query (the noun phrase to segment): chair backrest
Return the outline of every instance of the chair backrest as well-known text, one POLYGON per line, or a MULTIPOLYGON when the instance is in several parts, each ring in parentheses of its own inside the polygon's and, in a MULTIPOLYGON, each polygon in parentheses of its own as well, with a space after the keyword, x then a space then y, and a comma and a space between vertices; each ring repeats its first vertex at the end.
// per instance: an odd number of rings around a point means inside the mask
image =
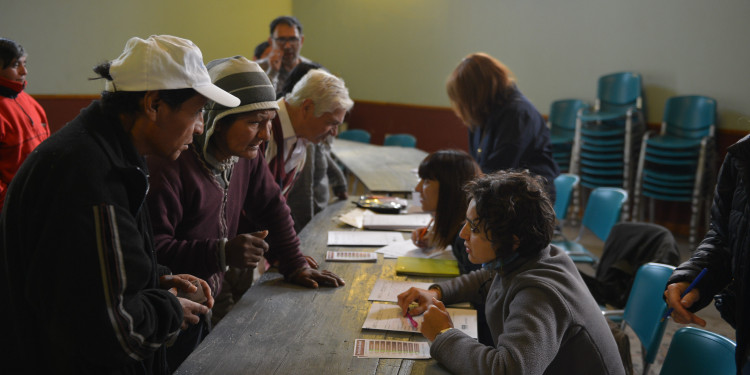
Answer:
POLYGON ((735 354, 736 344, 732 341, 718 334, 693 327, 685 327, 680 329, 674 334, 659 375, 696 375, 701 374, 724 375, 736 374, 735 354))
POLYGON ((624 189, 611 187, 600 187, 592 190, 586 205, 582 221, 582 229, 586 228, 592 232, 602 241, 606 241, 613 226, 619 221, 622 208, 628 197, 628 193, 624 189))
POLYGON ((338 138, 348 140, 355 141, 363 143, 370 143, 371 136, 369 132, 364 130, 358 129, 352 129, 343 131, 338 134, 338 138))
POLYGON ((577 99, 565 99, 555 101, 551 104, 549 118, 549 122, 552 128, 567 129, 565 130, 575 131, 578 111, 582 108, 588 107, 584 101, 577 99))
POLYGON ((675 269, 674 266, 657 263, 647 263, 638 268, 623 314, 623 319, 632 329, 638 337, 644 349, 644 360, 649 364, 653 362, 658 352, 661 340, 668 320, 661 321, 661 317, 666 312, 667 306, 662 297, 665 285, 675 269))
POLYGON ((633 106, 639 106, 641 101, 641 76, 633 72, 621 72, 606 75, 599 78, 597 94, 597 99, 599 106, 599 110, 603 111, 624 110, 633 106))
POLYGON ((554 206, 554 210, 557 218, 562 221, 566 218, 572 194, 573 191, 580 181, 580 177, 576 175, 564 173, 555 178, 554 183, 556 190, 556 200, 554 206))
POLYGON ((384 146, 391 146, 412 147, 412 148, 416 147, 416 139, 412 134, 389 134, 385 136, 384 141, 384 146))
POLYGON ((684 96, 672 97, 667 100, 663 120, 664 133, 671 135, 684 138, 699 139, 711 134, 716 117, 716 101, 709 97, 693 95, 694 96, 684 96))

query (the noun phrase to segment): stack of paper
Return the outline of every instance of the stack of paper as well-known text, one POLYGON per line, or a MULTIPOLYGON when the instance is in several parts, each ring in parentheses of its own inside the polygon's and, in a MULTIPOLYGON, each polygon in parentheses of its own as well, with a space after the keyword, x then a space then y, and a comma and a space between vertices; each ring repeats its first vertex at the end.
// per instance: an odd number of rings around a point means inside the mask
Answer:
POLYGON ((399 232, 387 232, 383 231, 373 232, 349 231, 328 231, 328 246, 384 246, 391 243, 403 241, 404 239, 403 234, 399 232))
POLYGON ((381 230, 412 230, 420 228, 427 227, 432 219, 432 215, 423 213, 424 214, 405 214, 401 215, 391 214, 381 214, 367 215, 363 216, 363 225, 364 229, 381 230))
POLYGON ((390 258, 394 259, 400 257, 416 257, 427 258, 450 259, 456 259, 453 255, 451 247, 444 249, 429 248, 427 249, 420 248, 413 244, 412 240, 404 240, 402 241, 394 242, 375 251, 384 255, 384 258, 390 258))

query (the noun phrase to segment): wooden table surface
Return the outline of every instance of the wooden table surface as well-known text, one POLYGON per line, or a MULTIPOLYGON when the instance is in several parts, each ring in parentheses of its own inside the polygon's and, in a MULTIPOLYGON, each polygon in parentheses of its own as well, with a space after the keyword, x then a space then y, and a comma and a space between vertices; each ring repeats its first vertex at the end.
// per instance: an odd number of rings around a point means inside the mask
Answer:
MULTIPOLYGON (((341 249, 327 246, 327 230, 343 230, 354 228, 339 225, 332 219, 354 207, 351 202, 342 201, 333 204, 312 219, 300 234, 303 252, 319 261, 320 269, 328 269, 342 277, 346 283, 345 287, 310 289, 284 282, 280 274, 273 272, 265 273, 177 370, 176 374, 389 374, 448 374, 435 360, 365 359, 353 357, 355 339, 389 339, 409 341, 427 341, 421 334, 367 330, 361 328, 370 307, 368 298, 376 279, 406 280, 405 276, 397 276, 395 272, 396 259, 379 259, 374 263, 325 262, 325 251, 341 249)), ((409 276, 409 280, 427 282, 441 279, 409 276)), ((347 248, 347 250, 375 250, 375 248, 347 248)))
POLYGON ((361 181, 370 192, 374 193, 397 194, 407 194, 413 191, 418 181, 415 171, 421 162, 428 154, 424 151, 414 148, 394 146, 384 146, 368 144, 340 139, 336 139, 332 145, 332 154, 343 163, 345 167, 361 181))

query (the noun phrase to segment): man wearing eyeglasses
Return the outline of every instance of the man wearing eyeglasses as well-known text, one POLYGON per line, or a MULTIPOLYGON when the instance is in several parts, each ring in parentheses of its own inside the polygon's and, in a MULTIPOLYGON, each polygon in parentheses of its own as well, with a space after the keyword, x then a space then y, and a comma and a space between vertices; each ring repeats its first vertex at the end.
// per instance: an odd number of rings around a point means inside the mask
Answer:
POLYGON ((259 64, 269 77, 276 90, 277 94, 283 87, 285 82, 293 68, 301 62, 311 63, 312 61, 300 55, 300 53, 304 40, 301 23, 294 16, 280 16, 273 20, 270 25, 270 33, 269 42, 271 46, 271 51, 267 57, 258 61, 259 64))

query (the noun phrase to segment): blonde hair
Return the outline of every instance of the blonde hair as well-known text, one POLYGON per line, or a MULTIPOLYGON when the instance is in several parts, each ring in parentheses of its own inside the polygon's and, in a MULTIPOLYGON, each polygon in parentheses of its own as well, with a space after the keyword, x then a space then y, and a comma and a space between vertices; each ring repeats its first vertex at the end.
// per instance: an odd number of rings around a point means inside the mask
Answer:
POLYGON ((500 61, 485 53, 475 53, 469 55, 462 60, 449 77, 446 84, 447 93, 451 102, 451 106, 458 117, 472 130, 482 126, 494 107, 503 105, 515 89, 515 78, 512 72, 500 61))

